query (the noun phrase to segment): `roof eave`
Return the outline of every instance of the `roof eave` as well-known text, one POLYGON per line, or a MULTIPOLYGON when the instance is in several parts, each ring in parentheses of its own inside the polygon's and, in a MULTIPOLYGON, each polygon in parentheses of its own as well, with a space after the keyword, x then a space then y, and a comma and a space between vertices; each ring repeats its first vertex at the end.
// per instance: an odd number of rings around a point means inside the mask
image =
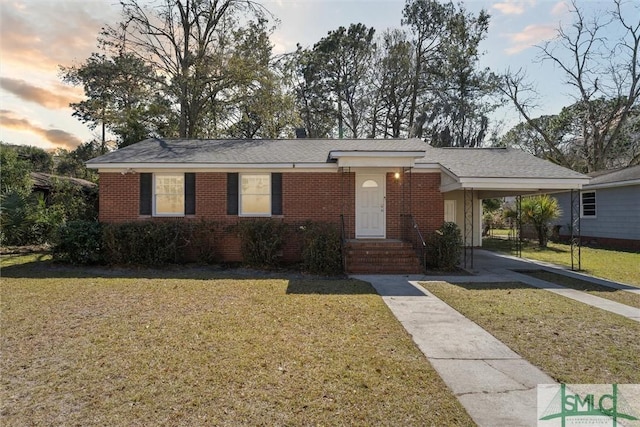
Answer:
POLYGON ((87 168, 116 172, 123 171, 158 170, 172 169, 189 170, 217 170, 240 169, 296 169, 300 168, 311 169, 336 169, 335 163, 309 163, 301 162, 279 163, 180 163, 132 163, 121 162, 117 163, 88 163, 87 168))

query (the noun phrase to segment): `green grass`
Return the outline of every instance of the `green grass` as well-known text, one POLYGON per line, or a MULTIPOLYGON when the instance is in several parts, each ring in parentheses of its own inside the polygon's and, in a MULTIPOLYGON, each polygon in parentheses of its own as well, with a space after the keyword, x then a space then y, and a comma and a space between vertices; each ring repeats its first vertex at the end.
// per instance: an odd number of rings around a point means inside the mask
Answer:
POLYGON ((528 270, 519 272, 533 277, 553 283, 573 289, 583 291, 599 297, 607 299, 634 307, 640 308, 640 294, 633 293, 597 284, 571 277, 569 277, 559 274, 541 270, 528 270))
POLYGON ((369 284, 353 280, 316 280, 300 278, 239 278, 228 272, 204 269, 124 270, 60 267, 31 257, 3 259, 0 310, 2 328, 1 347, 0 425, 417 425, 474 425, 471 419, 369 284))
MULTIPOLYGON (((610 250, 586 247, 581 247, 581 266, 583 272, 598 277, 640 287, 640 253, 610 250)), ((564 266, 571 266, 571 251, 569 245, 549 242, 547 249, 540 249, 535 242, 523 242, 522 257, 534 260, 542 261, 564 266)), ((509 254, 513 254, 512 249, 513 242, 506 240, 488 238, 483 240, 483 249, 509 254)))
POLYGON ((451 284, 443 282, 429 282, 422 285, 464 315, 474 321, 527 360, 540 368, 559 382, 585 384, 640 383, 640 324, 624 317, 572 300, 544 290, 533 288, 521 283, 489 283, 451 284))
POLYGON ((508 237, 514 231, 507 229, 490 229, 489 232, 490 236, 495 236, 508 237))

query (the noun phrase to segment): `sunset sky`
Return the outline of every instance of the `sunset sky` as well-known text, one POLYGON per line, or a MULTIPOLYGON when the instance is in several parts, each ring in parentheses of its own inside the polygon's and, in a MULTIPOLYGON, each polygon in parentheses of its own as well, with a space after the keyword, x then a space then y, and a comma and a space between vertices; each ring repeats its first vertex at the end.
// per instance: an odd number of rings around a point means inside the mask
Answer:
MULTIPOLYGON (((68 104, 82 99, 83 90, 61 83, 59 67, 82 63, 96 49, 96 37, 103 24, 118 22, 120 7, 116 0, 0 0, 0 140, 7 143, 32 145, 48 149, 61 148, 73 149, 82 142, 97 138, 97 134, 74 118, 68 104)), ((524 68, 544 96, 537 114, 553 114, 572 102, 568 88, 562 84, 563 75, 550 64, 537 62, 538 51, 532 46, 554 36, 559 23, 570 23, 571 16, 564 1, 550 0, 508 0, 498 1, 477 0, 465 2, 467 9, 476 12, 483 8, 491 14, 489 34, 481 48, 486 52, 481 65, 491 67, 494 72, 524 68)), ((261 2, 282 22, 272 37, 275 54, 294 50, 296 45, 311 46, 331 30, 359 22, 375 27, 378 33, 387 28, 399 27, 405 0, 296 0, 272 0, 261 2)), ((579 0, 578 4, 590 14, 598 14, 610 5, 610 1, 579 0)), ((513 125, 516 117, 510 108, 495 115, 497 119, 505 119, 513 125)))

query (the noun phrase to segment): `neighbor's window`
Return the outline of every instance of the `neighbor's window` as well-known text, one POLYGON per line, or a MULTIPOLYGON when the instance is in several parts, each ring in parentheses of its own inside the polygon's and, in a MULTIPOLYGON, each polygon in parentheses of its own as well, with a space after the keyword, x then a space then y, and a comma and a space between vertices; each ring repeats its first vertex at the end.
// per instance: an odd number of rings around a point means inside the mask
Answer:
POLYGON ((596 217, 596 195, 595 191, 591 192, 585 192, 581 193, 581 217, 596 217))
POLYGON ((271 174, 241 174, 240 181, 240 215, 271 215, 271 174))
POLYGON ((154 176, 154 211, 156 215, 184 215, 185 201, 185 185, 184 174, 164 174, 156 173, 154 176))

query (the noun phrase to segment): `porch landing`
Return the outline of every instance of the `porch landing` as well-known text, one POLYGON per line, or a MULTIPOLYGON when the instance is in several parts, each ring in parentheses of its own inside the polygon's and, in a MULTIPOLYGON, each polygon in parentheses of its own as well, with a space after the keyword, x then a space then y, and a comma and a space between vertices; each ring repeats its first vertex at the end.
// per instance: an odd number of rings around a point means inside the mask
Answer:
POLYGON ((411 243, 393 239, 353 239, 347 241, 345 246, 346 254, 346 272, 350 274, 420 274, 424 272, 414 249, 411 243))

